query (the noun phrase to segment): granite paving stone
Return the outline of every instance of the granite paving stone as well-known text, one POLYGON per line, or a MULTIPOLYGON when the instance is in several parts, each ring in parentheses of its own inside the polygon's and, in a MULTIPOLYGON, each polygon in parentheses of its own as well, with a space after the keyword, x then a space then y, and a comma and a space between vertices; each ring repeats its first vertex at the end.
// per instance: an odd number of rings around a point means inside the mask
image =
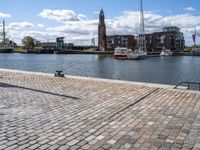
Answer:
POLYGON ((61 149, 69 149, 73 150, 78 149, 124 149, 160 150, 171 149, 200 149, 200 92, 181 90, 176 90, 166 86, 131 82, 68 76, 64 78, 57 78, 50 74, 35 73, 5 70, 0 69, 0 150, 11 149, 16 149, 20 150, 27 149, 48 149, 52 150, 61 149))

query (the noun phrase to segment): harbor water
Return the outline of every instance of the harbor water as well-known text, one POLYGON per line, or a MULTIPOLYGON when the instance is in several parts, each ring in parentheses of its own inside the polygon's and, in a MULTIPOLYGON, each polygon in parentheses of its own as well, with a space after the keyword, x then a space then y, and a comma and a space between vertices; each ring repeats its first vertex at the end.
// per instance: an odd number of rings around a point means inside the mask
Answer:
POLYGON ((0 68, 10 69, 39 72, 51 73, 55 73, 56 70, 63 70, 64 73, 70 75, 82 76, 102 78, 112 79, 133 81, 166 84, 170 84, 175 85, 183 81, 191 81, 200 82, 200 57, 185 56, 171 57, 150 57, 144 60, 117 60, 113 59, 111 55, 74 55, 70 55, 40 54, 13 54, 0 54, 0 68))

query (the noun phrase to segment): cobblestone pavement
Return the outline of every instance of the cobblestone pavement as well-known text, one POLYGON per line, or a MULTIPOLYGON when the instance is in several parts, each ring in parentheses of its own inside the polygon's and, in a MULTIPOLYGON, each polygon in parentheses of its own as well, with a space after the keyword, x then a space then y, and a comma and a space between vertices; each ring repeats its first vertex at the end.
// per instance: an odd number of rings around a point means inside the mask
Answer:
POLYGON ((69 149, 87 149, 91 150, 102 149, 137 149, 146 150, 150 149, 154 150, 159 149, 163 150, 172 149, 193 149, 197 150, 200 149, 200 93, 181 91, 140 85, 94 80, 79 78, 57 78, 46 75, 1 71, 0 72, 0 149, 4 150, 39 149, 58 149, 62 150, 69 149))

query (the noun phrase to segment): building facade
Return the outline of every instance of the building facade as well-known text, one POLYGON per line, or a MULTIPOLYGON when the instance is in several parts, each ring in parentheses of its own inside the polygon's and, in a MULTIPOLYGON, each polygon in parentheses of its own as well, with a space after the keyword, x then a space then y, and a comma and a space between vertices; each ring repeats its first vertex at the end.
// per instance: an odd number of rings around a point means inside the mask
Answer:
POLYGON ((0 46, 7 45, 14 47, 17 47, 17 43, 16 43, 8 38, 5 38, 5 41, 0 42, 0 46))
POLYGON ((113 50, 117 47, 126 47, 132 49, 134 49, 136 45, 136 43, 135 36, 133 35, 113 35, 111 36, 107 36, 107 49, 109 50, 113 50))
POLYGON ((178 27, 167 27, 163 28, 162 32, 155 32, 151 34, 145 34, 146 44, 147 51, 152 52, 157 52, 161 51, 163 47, 172 51, 183 51, 185 47, 185 42, 183 34, 178 27))
MULTIPOLYGON (((145 34, 145 40, 146 48, 147 52, 161 52, 163 48, 169 49, 174 52, 176 52, 183 51, 185 47, 185 42, 183 34, 178 27, 164 27, 161 32, 156 32, 149 34, 145 34)), ((117 47, 126 47, 132 49, 132 50, 140 48, 139 47, 139 37, 135 37, 134 35, 111 35, 113 36, 108 36, 106 37, 106 41, 107 49, 109 50, 113 50, 117 47)))
POLYGON ((56 47, 59 49, 64 49, 64 45, 65 47, 64 42, 64 37, 57 37, 56 40, 56 47))
POLYGON ((98 49, 101 51, 105 51, 107 48, 107 46, 106 43, 107 45, 106 40, 107 42, 106 37, 106 31, 105 18, 103 9, 102 8, 99 15, 99 19, 98 32, 98 49))

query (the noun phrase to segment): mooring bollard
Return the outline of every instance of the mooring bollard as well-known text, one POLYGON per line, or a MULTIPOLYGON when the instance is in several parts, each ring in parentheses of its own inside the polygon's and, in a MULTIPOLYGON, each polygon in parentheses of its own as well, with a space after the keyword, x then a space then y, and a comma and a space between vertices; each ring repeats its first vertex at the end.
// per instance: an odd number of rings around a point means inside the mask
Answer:
POLYGON ((55 77, 64 77, 63 71, 57 70, 55 73, 55 77))

